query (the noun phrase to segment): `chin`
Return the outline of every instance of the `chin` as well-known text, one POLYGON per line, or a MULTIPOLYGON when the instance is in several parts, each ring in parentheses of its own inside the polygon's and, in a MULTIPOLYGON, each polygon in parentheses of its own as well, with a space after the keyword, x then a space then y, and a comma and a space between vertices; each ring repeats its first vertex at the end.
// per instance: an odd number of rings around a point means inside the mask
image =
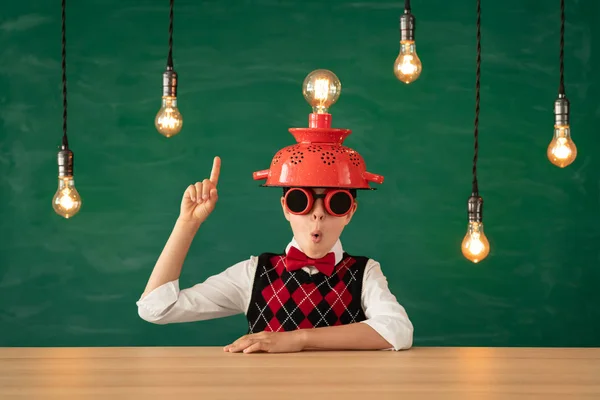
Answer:
POLYGON ((310 239, 304 244, 306 247, 305 251, 310 258, 316 258, 324 256, 328 252, 330 251, 334 244, 329 244, 323 241, 316 243, 310 239))

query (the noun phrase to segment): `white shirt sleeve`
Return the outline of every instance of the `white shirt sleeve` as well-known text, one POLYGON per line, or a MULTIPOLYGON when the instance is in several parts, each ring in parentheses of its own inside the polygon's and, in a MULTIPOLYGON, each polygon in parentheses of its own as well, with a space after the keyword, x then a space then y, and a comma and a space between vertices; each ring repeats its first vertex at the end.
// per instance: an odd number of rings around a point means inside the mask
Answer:
POLYGON ((168 282, 158 287, 136 302, 139 316, 149 322, 160 324, 198 321, 224 317, 247 312, 249 304, 258 258, 253 256, 249 259, 235 264, 219 274, 211 276, 203 282, 182 290, 179 287, 179 280, 168 282))
POLYGON ((369 258, 365 271, 363 282, 363 288, 361 297, 363 309, 367 319, 361 322, 370 326, 392 345, 393 350, 409 349, 412 345, 413 341, 413 326, 407 315, 406 311, 398 302, 396 298, 389 290, 386 277, 384 276, 379 263, 369 258))

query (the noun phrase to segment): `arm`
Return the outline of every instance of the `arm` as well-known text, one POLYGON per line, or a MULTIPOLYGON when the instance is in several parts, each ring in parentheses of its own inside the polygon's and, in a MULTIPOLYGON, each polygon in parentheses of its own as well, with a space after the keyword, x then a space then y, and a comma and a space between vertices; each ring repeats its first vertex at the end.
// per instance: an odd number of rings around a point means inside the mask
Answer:
POLYGON ((386 277, 383 273, 380 264, 371 258, 367 264, 363 282, 362 303, 367 319, 360 324, 368 325, 381 336, 390 344, 386 349, 401 350, 411 348, 413 343, 413 334, 414 328, 403 306, 399 304, 396 298, 389 289, 386 277))
POLYGON ((298 339, 303 343, 303 350, 319 349, 342 350, 373 350, 386 349, 392 347, 384 338, 368 325, 359 323, 312 329, 304 329, 296 331, 302 336, 298 339))
POLYGON ((177 219, 176 223, 170 236, 153 270, 143 293, 142 298, 157 288, 167 283, 178 279, 180 275, 183 264, 194 237, 200 227, 200 223, 193 221, 189 221, 177 219))
POLYGON ((229 316, 245 312, 247 308, 257 264, 257 257, 251 257, 250 259, 237 263, 219 274, 211 276, 202 283, 180 290, 178 280, 169 281, 149 293, 137 302, 139 316, 146 321, 158 324, 199 321, 229 316))
POLYGON ((202 224, 214 209, 218 196, 216 188, 220 172, 220 157, 215 157, 210 178, 189 186, 186 190, 182 199, 180 215, 166 244, 159 257, 142 295, 137 303, 139 316, 147 321, 162 324, 173 322, 183 322, 209 319, 231 315, 245 311, 246 297, 253 280, 253 266, 255 270, 255 260, 251 259, 237 264, 220 274, 209 278, 202 284, 180 291, 178 281, 184 261, 194 237, 202 224))

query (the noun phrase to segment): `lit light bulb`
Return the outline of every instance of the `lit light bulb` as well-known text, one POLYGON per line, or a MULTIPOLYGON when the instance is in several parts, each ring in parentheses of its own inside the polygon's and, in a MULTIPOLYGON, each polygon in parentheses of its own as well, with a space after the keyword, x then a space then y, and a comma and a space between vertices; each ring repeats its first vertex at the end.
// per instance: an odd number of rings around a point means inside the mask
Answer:
POLYGON ((79 194, 75 187, 73 177, 59 177, 58 182, 58 189, 54 196, 53 201, 52 201, 55 212, 65 218, 69 218, 76 214, 80 210, 82 202, 79 194))
POLYGON ((313 113, 320 114, 328 113, 328 109, 338 100, 341 92, 341 83, 337 76, 331 71, 323 69, 319 69, 312 72, 306 77, 303 83, 303 94, 306 100, 313 108, 313 113))
POLYGON ((169 55, 166 69, 163 73, 163 82, 162 105, 155 118, 155 126, 159 133, 168 138, 177 134, 181 131, 183 123, 182 116, 177 107, 177 97, 178 75, 173 69, 171 55, 169 55))
POLYGON ((473 192, 468 201, 468 218, 469 222, 467 232, 461 244, 461 248, 463 256, 472 262, 477 263, 484 259, 489 254, 490 246, 487 238, 484 233, 482 220, 483 218, 483 198, 477 194, 477 185, 474 184, 473 192))
POLYGON ((414 81, 420 76, 422 69, 422 65, 415 48, 415 42, 412 40, 402 40, 400 43, 400 52, 394 63, 394 72, 397 79, 407 84, 409 84, 414 81))
POLYGON ((162 96, 162 105, 155 118, 155 125, 159 133, 167 137, 173 136, 177 134, 181 131, 183 122, 182 116, 177 107, 177 98, 172 96, 162 96))
POLYGON ((575 159, 577 155, 577 149, 574 142, 571 138, 569 120, 570 108, 570 104, 564 92, 564 87, 560 86, 558 98, 554 102, 554 136, 547 149, 547 156, 551 163, 559 167, 563 168, 571 164, 575 159))
POLYGON ((58 180, 58 188, 53 198, 52 202, 53 208, 57 214, 65 218, 69 218, 76 214, 81 208, 82 202, 79 194, 75 187, 73 176, 73 152, 69 149, 65 138, 64 138, 62 147, 58 154, 58 165, 59 169, 58 180))
POLYGON ((415 41, 415 34, 416 20, 411 11, 409 2, 406 3, 404 12, 400 17, 400 52, 394 63, 394 73, 397 79, 407 84, 414 82, 420 76, 422 69, 422 64, 416 52, 415 41))
POLYGON ((461 247, 463 256, 472 262, 477 263, 485 258, 489 254, 490 248, 488 240, 483 231, 483 223, 474 221, 469 223, 467 233, 463 239, 461 247))
POLYGON ((570 129, 568 125, 564 126, 555 126, 555 131, 553 140, 550 143, 547 149, 547 156, 551 163, 559 167, 563 168, 571 164, 575 159, 577 155, 577 148, 570 135, 570 129))

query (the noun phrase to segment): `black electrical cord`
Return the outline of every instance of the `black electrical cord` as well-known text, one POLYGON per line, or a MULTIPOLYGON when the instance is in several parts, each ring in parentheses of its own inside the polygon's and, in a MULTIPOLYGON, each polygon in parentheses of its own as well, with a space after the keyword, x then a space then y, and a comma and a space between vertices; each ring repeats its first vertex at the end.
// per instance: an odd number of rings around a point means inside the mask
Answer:
POLYGON ((563 95, 565 94, 564 81, 564 41, 565 19, 565 4, 564 0, 560 0, 561 8, 561 18, 560 41, 560 75, 559 94, 563 95))
POLYGON ((172 40, 173 32, 173 10, 174 0, 170 0, 170 4, 169 25, 169 50, 167 62, 167 67, 173 68, 172 50, 173 46, 173 38, 172 40))
POLYGON ((477 196, 479 195, 477 175, 477 167, 479 144, 478 145, 479 127, 480 99, 480 78, 481 56, 481 32, 480 28, 481 22, 481 11, 480 0, 477 0, 477 21, 476 25, 477 31, 476 37, 477 45, 476 74, 476 94, 475 109, 474 132, 474 152, 472 174, 473 174, 472 189, 473 196, 477 196))
POLYGON ((66 0, 62 0, 62 81, 63 103, 63 130, 62 145, 63 149, 68 149, 67 126, 67 90, 66 67, 66 15, 65 17, 66 0))

